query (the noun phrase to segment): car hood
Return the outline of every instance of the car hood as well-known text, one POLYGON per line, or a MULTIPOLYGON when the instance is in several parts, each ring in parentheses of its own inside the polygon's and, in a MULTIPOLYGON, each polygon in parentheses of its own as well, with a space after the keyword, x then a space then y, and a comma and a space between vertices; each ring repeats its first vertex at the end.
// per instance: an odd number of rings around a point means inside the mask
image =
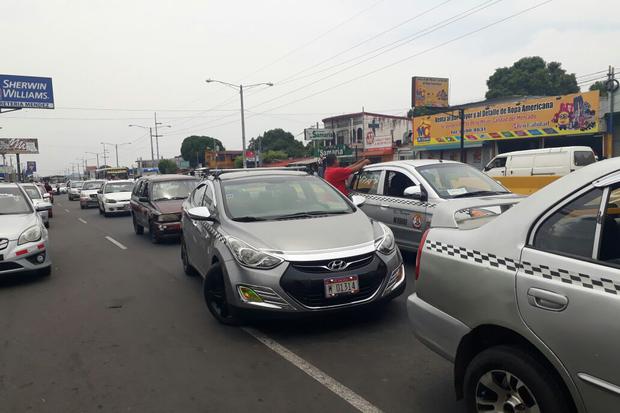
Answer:
POLYGON ((120 192, 116 193, 109 193, 103 194, 104 198, 109 199, 113 199, 119 201, 128 201, 131 197, 131 192, 120 192))
POLYGON ((37 214, 31 213, 30 214, 6 215, 0 215, 0 238, 7 238, 11 240, 17 240, 23 231, 33 225, 38 225, 38 221, 37 214))
POLYGON ((159 212, 164 213, 180 213, 182 210, 182 204, 184 201, 184 199, 180 200, 167 200, 157 201, 152 203, 159 212))
POLYGON ((357 212, 351 214, 278 221, 254 222, 241 223, 241 222, 228 221, 224 230, 229 234, 259 249, 301 254, 326 250, 334 251, 351 249, 351 247, 360 247, 365 244, 374 247, 374 241, 381 233, 379 228, 359 209, 357 212))

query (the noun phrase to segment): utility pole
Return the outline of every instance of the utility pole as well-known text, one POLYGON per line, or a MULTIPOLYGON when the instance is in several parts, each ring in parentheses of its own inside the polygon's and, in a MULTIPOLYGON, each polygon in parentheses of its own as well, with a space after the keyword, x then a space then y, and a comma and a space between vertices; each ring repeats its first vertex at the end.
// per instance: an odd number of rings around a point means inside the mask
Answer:
POLYGON ((103 150, 104 165, 107 166, 107 155, 106 144, 102 142, 103 150))
MULTIPOLYGON (((242 152, 243 165, 244 170, 247 168, 246 155, 246 144, 245 129, 244 108, 243 85, 236 85, 229 83, 217 80, 211 79, 206 80, 207 83, 216 82, 239 90, 240 96, 241 116, 242 138, 242 147, 243 153, 242 152)), ((247 88, 263 85, 269 86, 273 86, 274 83, 268 82, 266 83, 261 83, 246 85, 246 89, 247 88)))
POLYGON ((465 129, 465 113, 464 108, 460 108, 459 110, 460 126, 460 160, 462 163, 466 163, 466 153, 464 148, 464 144, 465 136, 464 137, 465 129))
MULTIPOLYGON (((609 65, 609 70, 607 74, 608 78, 605 85, 608 93, 609 109, 609 119, 607 127, 608 134, 613 142, 614 130, 614 92, 619 88, 619 82, 615 78, 615 68, 609 65)), ((608 154, 604 153, 605 145, 603 145, 603 156, 610 157, 614 154, 608 154)))
POLYGON ((115 154, 116 162, 116 166, 119 167, 118 151, 118 147, 121 146, 125 145, 129 145, 132 143, 130 142, 120 143, 101 142, 102 146, 103 144, 105 149, 105 145, 110 145, 115 147, 115 154))

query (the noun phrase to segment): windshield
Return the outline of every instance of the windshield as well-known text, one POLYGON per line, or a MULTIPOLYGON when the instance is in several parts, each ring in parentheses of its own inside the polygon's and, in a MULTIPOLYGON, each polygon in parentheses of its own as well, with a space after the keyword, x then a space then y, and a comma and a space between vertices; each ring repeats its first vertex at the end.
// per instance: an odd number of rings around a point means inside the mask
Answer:
POLYGON ((196 186, 198 182, 195 180, 189 180, 185 179, 183 180, 175 180, 159 182, 154 183, 152 193, 152 200, 154 201, 176 199, 183 199, 187 198, 189 194, 196 186))
POLYGON ((34 200, 35 199, 41 199, 42 197, 40 192, 39 189, 33 186, 24 186, 23 188, 30 198, 34 200))
POLYGON ((276 219, 303 217, 310 215, 323 215, 349 213, 354 212, 352 208, 338 192, 318 178, 307 176, 277 176, 275 177, 264 177, 230 181, 222 184, 224 203, 228 216, 232 219, 249 221, 253 220, 276 219))
POLYGON ((131 192, 133 188, 133 183, 131 182, 120 182, 116 183, 107 183, 105 186, 104 193, 112 193, 127 192, 131 192))
POLYGON ((81 188, 84 184, 84 182, 83 181, 80 181, 76 182, 72 182, 70 185, 71 188, 81 188))
POLYGON ((29 202, 27 200, 20 189, 15 187, 10 187, 6 188, 0 188, 0 215, 19 214, 25 214, 33 212, 29 202))
POLYGON ((104 182, 105 181, 93 181, 84 183, 82 189, 85 190, 96 190, 101 188, 104 182))
POLYGON ((476 169, 468 165, 457 163, 437 163, 416 168, 417 170, 440 197, 445 199, 475 196, 493 195, 510 192, 494 180, 476 169))

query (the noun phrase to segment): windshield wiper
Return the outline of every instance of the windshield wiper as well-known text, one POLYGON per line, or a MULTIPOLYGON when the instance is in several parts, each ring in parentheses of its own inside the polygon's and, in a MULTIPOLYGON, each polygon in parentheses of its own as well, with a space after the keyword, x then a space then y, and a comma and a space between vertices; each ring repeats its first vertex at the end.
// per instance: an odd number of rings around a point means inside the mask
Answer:
POLYGON ((459 198, 472 197, 479 196, 492 195, 507 194, 511 192, 503 191, 491 191, 481 190, 479 191, 475 191, 456 195, 452 197, 454 199, 459 198))
POLYGON ((240 217, 232 218, 233 221, 240 222, 250 222, 265 221, 268 219, 258 217, 250 216, 244 216, 240 217))
POLYGON ((277 220, 296 218, 301 218, 317 216, 328 215, 332 215, 345 214, 350 211, 304 211, 306 212, 301 212, 283 215, 275 217, 273 218, 277 220))

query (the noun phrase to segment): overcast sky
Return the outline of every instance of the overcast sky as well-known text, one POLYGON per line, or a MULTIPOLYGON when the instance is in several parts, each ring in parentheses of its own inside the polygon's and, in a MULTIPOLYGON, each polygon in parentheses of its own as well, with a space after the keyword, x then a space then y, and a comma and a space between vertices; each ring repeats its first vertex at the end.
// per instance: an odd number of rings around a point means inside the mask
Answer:
POLYGON ((111 0, 66 1, 2 0, 0 23, 3 34, 0 73, 53 77, 56 110, 25 110, 0 115, 0 137, 38 137, 41 154, 21 157, 23 161, 36 159, 40 175, 62 173, 81 157, 93 158, 87 163, 95 165, 93 152, 102 152, 101 141, 117 143, 133 142, 118 149, 121 165, 131 166, 138 157, 150 159, 149 138, 143 129, 127 127, 131 123, 150 126, 156 109, 159 121, 173 126, 162 130, 159 153, 166 158, 178 155, 183 137, 196 134, 218 137, 228 149, 241 149, 241 141, 238 92, 220 84, 205 84, 205 79, 212 78, 234 83, 274 82, 276 86, 251 89, 246 92, 246 127, 248 139, 277 126, 298 135, 308 126, 327 116, 362 110, 402 115, 410 105, 411 75, 450 77, 450 103, 455 104, 484 98, 486 80, 496 67, 508 66, 523 56, 540 55, 547 61, 555 60, 585 81, 600 75, 582 76, 620 64, 620 49, 614 45, 620 38, 620 27, 617 23, 620 3, 614 0, 558 0, 547 2, 543 0, 315 0, 311 1, 111 0), (458 40, 460 37, 539 4, 543 5, 458 40))

